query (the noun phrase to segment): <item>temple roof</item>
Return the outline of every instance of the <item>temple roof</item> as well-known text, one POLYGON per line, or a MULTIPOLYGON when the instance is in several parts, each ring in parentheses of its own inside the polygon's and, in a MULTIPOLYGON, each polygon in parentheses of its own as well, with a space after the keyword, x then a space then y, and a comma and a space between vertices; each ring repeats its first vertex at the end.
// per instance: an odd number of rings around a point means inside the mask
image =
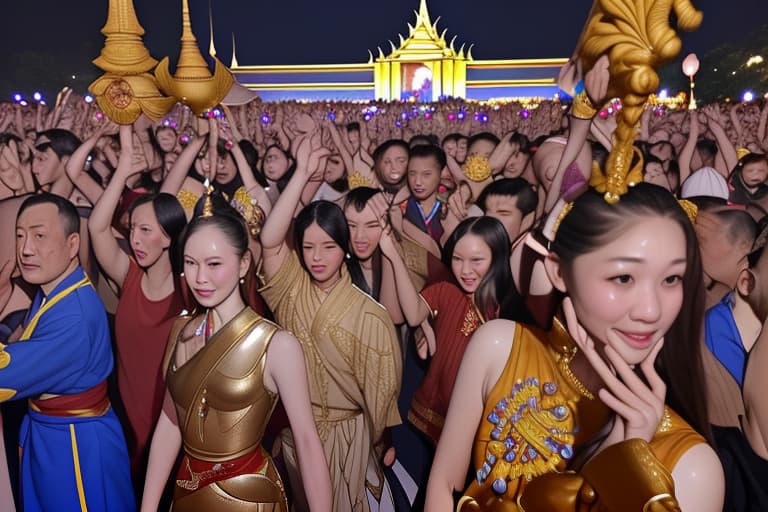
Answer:
POLYGON ((395 47, 394 43, 390 40, 391 51, 386 57, 379 46, 377 60, 416 60, 450 58, 454 58, 472 60, 471 49, 465 54, 463 44, 457 53, 454 47, 455 35, 448 44, 445 38, 447 29, 443 29, 442 33, 438 33, 437 25, 439 17, 432 23, 427 7, 426 0, 420 0, 419 10, 414 12, 416 19, 415 26, 408 23, 409 35, 407 39, 399 34, 400 47, 395 47))

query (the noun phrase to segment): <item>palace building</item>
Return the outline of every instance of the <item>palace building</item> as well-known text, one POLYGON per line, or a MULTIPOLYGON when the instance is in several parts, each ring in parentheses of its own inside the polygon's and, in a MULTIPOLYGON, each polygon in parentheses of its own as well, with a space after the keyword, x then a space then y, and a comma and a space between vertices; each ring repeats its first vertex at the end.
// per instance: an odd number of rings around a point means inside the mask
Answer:
POLYGON ((431 21, 425 0, 421 0, 414 25, 408 24, 408 37, 399 36, 399 47, 390 41, 391 51, 386 55, 379 46, 376 57, 370 51, 367 63, 304 65, 239 65, 234 48, 230 68, 238 82, 255 93, 264 101, 295 100, 319 101, 324 100, 342 100, 365 101, 378 99, 389 100, 435 101, 442 97, 457 97, 480 101, 536 98, 551 99, 558 93, 557 78, 560 67, 567 62, 566 58, 505 60, 475 60, 472 55, 472 46, 455 48, 455 35, 448 43, 445 38, 447 30, 438 33, 437 23, 431 21))

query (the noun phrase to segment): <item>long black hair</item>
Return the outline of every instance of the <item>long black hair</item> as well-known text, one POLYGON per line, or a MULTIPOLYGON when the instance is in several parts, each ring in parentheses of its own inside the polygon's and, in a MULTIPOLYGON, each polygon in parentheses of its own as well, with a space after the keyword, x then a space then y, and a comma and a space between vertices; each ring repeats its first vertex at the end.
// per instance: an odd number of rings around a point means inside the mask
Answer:
MULTIPOLYGON (((378 301, 380 298, 382 274, 382 256, 380 248, 377 246, 371 257, 372 269, 372 282, 370 287, 365 279, 360 262, 352 250, 350 250, 350 258, 348 263, 348 267, 352 280, 355 285, 374 299, 378 301)), ((349 191, 345 197, 344 211, 352 207, 355 211, 360 212, 367 206, 369 200, 381 191, 370 187, 358 187, 349 191)))
POLYGON ((551 249, 559 258, 566 276, 571 272, 573 262, 578 256, 592 252, 614 239, 621 230, 625 229, 640 217, 657 217, 666 218, 680 226, 684 233, 686 242, 686 268, 683 277, 683 299, 680 311, 665 337, 665 342, 656 361, 657 371, 667 385, 667 403, 694 428, 708 439, 712 439, 707 413, 704 374, 700 351, 700 337, 704 311, 704 291, 700 253, 693 225, 680 205, 669 191, 651 184, 639 183, 622 196, 618 203, 609 205, 597 191, 590 189, 575 201, 571 210, 562 220, 551 249))
POLYGON ((510 242, 503 224, 493 217, 481 216, 466 219, 459 224, 447 240, 442 253, 444 263, 448 268, 452 268, 451 264, 455 247, 462 238, 467 235, 474 235, 482 239, 490 249, 492 257, 491 264, 487 272, 483 277, 474 293, 474 302, 486 320, 500 317, 505 304, 506 291, 512 281, 510 266, 510 242))
POLYGON ((178 241, 187 223, 185 213, 183 208, 175 196, 167 193, 159 193, 157 194, 147 194, 140 196, 132 202, 128 212, 129 216, 129 226, 131 225, 133 213, 138 206, 149 203, 151 204, 159 225, 164 233, 170 240, 170 245, 168 249, 168 254, 174 274, 181 272, 180 262, 177 256, 178 252, 178 241))
POLYGON ((361 270, 358 265, 350 265, 351 257, 348 252, 350 245, 350 236, 348 226, 342 210, 337 204, 324 200, 319 200, 311 203, 304 207, 297 216, 294 222, 294 246, 300 262, 305 271, 309 272, 302 250, 305 232, 311 224, 316 223, 341 249, 346 254, 345 261, 353 283, 359 287, 365 283, 361 270))

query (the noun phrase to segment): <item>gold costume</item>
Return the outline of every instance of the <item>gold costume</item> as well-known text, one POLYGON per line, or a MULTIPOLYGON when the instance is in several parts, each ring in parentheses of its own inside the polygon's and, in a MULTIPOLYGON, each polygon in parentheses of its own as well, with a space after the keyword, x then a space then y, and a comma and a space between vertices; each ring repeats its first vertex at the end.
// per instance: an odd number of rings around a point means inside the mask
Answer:
POLYGON ((579 449, 595 439, 612 413, 578 381, 566 365, 573 343, 562 325, 556 322, 550 333, 516 323, 512 349, 503 372, 487 399, 483 417, 475 438, 473 461, 476 476, 457 507, 457 511, 525 512, 629 512, 677 510, 670 471, 685 451, 705 440, 668 407, 656 434, 649 444, 637 439, 610 446, 595 456, 577 474, 568 467, 578 456, 579 449))
POLYGON ((177 368, 177 353, 187 350, 185 346, 192 338, 204 336, 201 328, 204 316, 179 318, 174 327, 168 351, 170 364, 167 375, 168 387, 176 408, 183 440, 184 456, 174 490, 174 512, 198 512, 215 510, 261 512, 288 512, 287 504, 282 483, 270 458, 261 446, 263 434, 278 398, 264 386, 263 379, 267 348, 278 327, 247 307, 208 339, 204 347, 177 368))
MULTIPOLYGON (((385 483, 375 444, 379 441, 385 428, 401 423, 396 401, 400 390, 402 366, 400 351, 394 327, 385 309, 353 285, 343 264, 341 279, 326 296, 313 283, 294 252, 290 252, 281 267, 261 293, 280 324, 294 334, 301 343, 304 353, 314 418, 329 466, 332 486, 334 511, 368 511, 369 507, 366 489, 379 501, 385 483)), ((291 434, 283 433, 283 450, 297 504, 300 509, 305 503, 291 434)))

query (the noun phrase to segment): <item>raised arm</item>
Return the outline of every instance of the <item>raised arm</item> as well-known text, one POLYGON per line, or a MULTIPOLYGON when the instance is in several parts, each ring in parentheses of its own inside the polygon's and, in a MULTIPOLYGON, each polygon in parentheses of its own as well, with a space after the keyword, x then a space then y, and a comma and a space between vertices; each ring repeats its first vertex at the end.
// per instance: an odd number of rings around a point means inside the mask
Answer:
POLYGON ((127 179, 133 174, 131 169, 132 155, 132 126, 123 124, 120 128, 120 138, 121 150, 117 168, 109 184, 94 207, 88 222, 88 227, 94 252, 99 263, 107 275, 121 288, 130 265, 129 257, 120 248, 112 232, 111 221, 126 184, 127 179))
POLYGON ((107 121, 100 126, 93 135, 79 146, 71 156, 65 167, 68 177, 72 181, 76 188, 80 190, 91 203, 95 205, 99 200, 104 190, 91 176, 84 172, 87 158, 107 129, 111 122, 107 121))
POLYGON ((310 153, 309 141, 305 140, 300 145, 297 152, 297 165, 296 170, 274 206, 261 231, 260 235, 263 251, 264 272, 267 282, 277 273, 289 250, 285 244, 285 239, 303 190, 310 177, 314 172, 321 156, 329 152, 324 147, 310 153))
POLYGON ((723 127, 724 119, 720 113, 717 105, 711 105, 710 108, 705 108, 704 111, 708 119, 707 123, 710 131, 715 138, 719 150, 718 155, 722 157, 724 168, 716 169, 727 178, 733 168, 734 169, 738 162, 738 158, 736 150, 733 144, 728 137, 723 127))
POLYGON ((176 160, 168 174, 164 180, 159 192, 169 193, 175 196, 181 189, 189 170, 194 163, 206 140, 206 136, 201 135, 191 140, 182 151, 176 160))
POLYGON ((394 275, 397 294, 404 316, 409 325, 413 327, 417 327, 428 318, 429 313, 429 309, 417 292, 402 258, 396 248, 390 234, 391 229, 385 229, 380 241, 380 247, 384 255, 391 263, 394 275))
POLYGON ((327 129, 333 143, 337 149, 344 163, 348 175, 351 175, 355 170, 352 155, 339 132, 337 125, 326 118, 323 122, 323 126, 327 129))
POLYGON ((684 183, 692 171, 691 168, 691 162, 693 154, 695 150, 700 131, 698 112, 694 111, 689 111, 689 134, 688 139, 685 144, 680 153, 678 160, 680 179, 680 184, 684 183))
POLYGON ((330 512, 332 504, 330 476, 322 445, 316 429, 313 417, 303 353, 300 345, 294 336, 286 331, 279 331, 274 336, 268 349, 264 377, 264 384, 269 390, 278 394, 288 416, 299 460, 299 467, 309 506, 312 511, 330 512))

